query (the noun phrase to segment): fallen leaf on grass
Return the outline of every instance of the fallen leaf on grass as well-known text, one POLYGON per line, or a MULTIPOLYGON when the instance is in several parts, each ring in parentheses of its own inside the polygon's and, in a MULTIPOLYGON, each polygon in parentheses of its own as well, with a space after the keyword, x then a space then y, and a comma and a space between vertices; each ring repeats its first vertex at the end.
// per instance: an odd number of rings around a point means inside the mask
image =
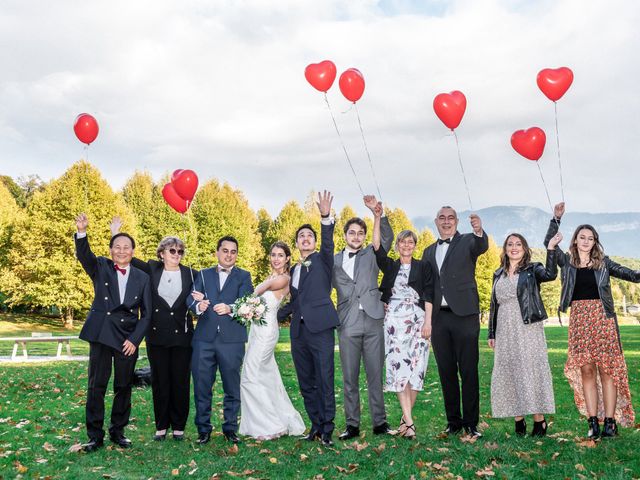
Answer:
POLYGON ((36 463, 40 464, 44 464, 48 462, 48 460, 44 458, 38 458, 37 460, 36 458, 36 463))
POLYGON ((227 449, 227 453, 230 455, 235 455, 238 453, 239 449, 238 445, 236 444, 235 444, 227 449))
POLYGON ((72 452, 72 453, 81 451, 82 449, 82 444, 78 443, 73 445, 70 448, 69 446, 68 452, 72 452))
POLYGON ((48 452, 53 452, 57 450, 53 445, 48 442, 45 442, 43 445, 43 449, 48 452))
POLYGON ((278 459, 274 457, 270 457, 269 459, 270 463, 275 464, 279 463, 278 462, 278 459))
POLYGON ((361 443, 357 441, 354 441, 351 445, 355 450, 359 452, 365 449, 370 445, 366 442, 361 443))
POLYGON ((586 471, 586 467, 585 469, 584 465, 580 464, 576 464, 575 467, 576 470, 581 471, 586 471))
POLYGON ((461 437, 460 436, 460 441, 464 443, 468 443, 472 444, 476 442, 477 441, 479 437, 477 437, 469 435, 465 435, 461 437))
POLYGON ((305 454, 301 454, 300 457, 300 461, 306 461, 308 458, 309 457, 305 454))
POLYGON ((495 476, 495 473, 491 467, 486 467, 483 469, 479 470, 475 472, 476 476, 480 477, 484 477, 495 476))
POLYGON ((555 452, 552 456, 551 459, 554 460, 561 454, 559 452, 555 452))
POLYGON ((585 439, 577 437, 576 436, 575 441, 577 446, 582 447, 590 448, 594 448, 597 446, 596 442, 592 439, 585 439))
POLYGON ((531 456, 529 453, 525 452, 516 451, 515 454, 518 458, 528 461, 531 461, 531 456))
POLYGON ((258 452, 261 454, 270 454, 271 452, 270 450, 266 449, 262 449, 258 452))
POLYGON ((386 444, 384 443, 382 443, 378 445, 379 446, 373 448, 373 450, 376 454, 380 455, 385 449, 386 448, 386 444))
POLYGON ((178 476, 180 472, 179 469, 176 468, 171 470, 171 475, 174 476, 178 476))
POLYGON ((489 450, 495 450, 499 448, 497 442, 488 442, 486 443, 485 444, 485 448, 489 450))

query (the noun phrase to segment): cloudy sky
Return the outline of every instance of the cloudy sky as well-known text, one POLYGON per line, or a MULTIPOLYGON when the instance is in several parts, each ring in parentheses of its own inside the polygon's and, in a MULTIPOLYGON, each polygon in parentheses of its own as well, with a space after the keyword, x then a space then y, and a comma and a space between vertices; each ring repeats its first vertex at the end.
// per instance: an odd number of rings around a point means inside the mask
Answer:
MULTIPOLYGON (((149 0, 97 2, 4 0, 0 8, 0 173, 14 176, 37 174, 45 180, 56 178, 84 154, 71 129, 75 116, 83 111, 93 114, 100 122, 100 135, 90 148, 89 158, 116 189, 136 170, 148 170, 156 179, 177 168, 192 168, 203 181, 214 176, 244 191, 253 208, 265 207, 274 215, 289 198, 303 201, 310 189, 330 188, 335 194, 337 207, 362 204, 323 98, 304 78, 304 66, 327 59, 334 61, 339 73, 352 66, 362 70, 367 86, 358 106, 367 143, 385 202, 405 209, 411 216, 430 215, 443 203, 468 208, 454 140, 432 111, 435 94, 459 89, 467 95, 467 111, 457 134, 475 209, 496 205, 531 205, 547 209, 548 205, 536 164, 516 155, 508 142, 513 131, 536 125, 547 131, 547 147, 540 163, 554 203, 561 198, 555 143, 553 104, 538 90, 535 79, 540 68, 566 66, 574 70, 575 82, 558 104, 560 135, 566 200, 571 211, 638 211, 640 122, 640 96, 638 92, 640 2, 633 0, 460 0, 452 1, 430 0, 149 0)), ((348 151, 365 191, 375 191, 355 112, 340 93, 337 82, 327 94, 348 151)))

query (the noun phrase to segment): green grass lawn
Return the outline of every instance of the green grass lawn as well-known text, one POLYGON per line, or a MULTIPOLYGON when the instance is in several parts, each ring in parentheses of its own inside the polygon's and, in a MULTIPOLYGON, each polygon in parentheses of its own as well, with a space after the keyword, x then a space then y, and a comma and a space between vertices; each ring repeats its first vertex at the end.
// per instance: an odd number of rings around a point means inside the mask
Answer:
MULTIPOLYGON (((361 427, 361 439, 344 444, 336 440, 335 447, 330 449, 291 438, 262 442, 247 440, 236 450, 226 443, 219 430, 222 413, 222 393, 220 384, 216 383, 214 399, 214 437, 208 445, 201 447, 195 443, 196 434, 191 418, 186 432, 187 441, 180 443, 169 440, 159 443, 151 440, 154 431, 151 389, 134 389, 131 422, 126 432, 134 445, 132 449, 120 450, 109 445, 92 455, 68 451, 75 444, 85 441, 84 410, 87 362, 70 362, 0 365, 0 479, 19 478, 86 478, 131 479, 169 478, 371 478, 492 478, 597 478, 618 479, 640 477, 640 432, 637 428, 622 429, 619 438, 599 442, 595 447, 584 441, 586 421, 578 415, 571 392, 562 372, 565 357, 567 329, 560 327, 546 329, 555 386, 557 414, 548 418, 550 422, 549 436, 543 439, 515 438, 512 434, 514 421, 491 419, 489 394, 492 354, 486 345, 486 330, 481 333, 481 428, 486 436, 473 444, 462 438, 441 438, 438 434, 446 423, 435 363, 431 354, 424 392, 419 395, 415 411, 418 440, 413 442, 389 436, 373 436, 366 407, 361 427)), ((640 327, 624 326, 621 330, 629 371, 632 396, 639 403, 638 370, 640 363, 640 327)), ((289 350, 287 331, 283 329, 277 351, 277 359, 285 384, 296 407, 305 415, 289 350)), ((28 334, 39 321, 32 318, 1 315, 0 336, 28 334)), ((337 435, 344 427, 339 359, 336 353, 337 435)), ((395 427, 401 415, 395 394, 385 394, 389 421, 395 427)), ((72 347, 74 353, 85 354, 88 349, 80 342, 72 347)), ((52 324, 42 329, 59 334, 70 334, 52 324)), ((362 402, 366 406, 366 391, 362 391, 362 402)))

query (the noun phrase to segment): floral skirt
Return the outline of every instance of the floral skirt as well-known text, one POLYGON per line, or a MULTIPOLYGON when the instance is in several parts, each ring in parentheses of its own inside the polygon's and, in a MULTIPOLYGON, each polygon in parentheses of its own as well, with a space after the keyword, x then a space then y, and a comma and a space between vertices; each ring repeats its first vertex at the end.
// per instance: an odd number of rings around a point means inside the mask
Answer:
MULTIPOLYGON (((581 367, 588 364, 595 364, 600 372, 604 372, 612 378, 617 390, 617 402, 615 412, 615 417, 620 426, 633 426, 635 418, 634 411, 632 406, 628 380, 627 369, 620 342, 615 318, 607 318, 600 300, 581 300, 572 302, 571 307, 568 346, 568 355, 564 370, 565 375, 574 391, 574 397, 576 405, 581 414, 588 416, 587 412, 582 384, 581 367)), ((600 375, 596 376, 598 396, 597 416, 600 420, 604 418, 603 394, 600 375)))

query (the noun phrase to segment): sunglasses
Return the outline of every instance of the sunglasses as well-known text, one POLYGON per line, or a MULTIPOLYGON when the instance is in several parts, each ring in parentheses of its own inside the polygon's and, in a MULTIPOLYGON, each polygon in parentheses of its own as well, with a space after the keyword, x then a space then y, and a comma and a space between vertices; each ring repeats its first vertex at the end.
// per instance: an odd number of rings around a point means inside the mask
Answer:
POLYGON ((175 255, 176 253, 181 256, 184 255, 185 250, 184 249, 180 249, 176 250, 175 248, 171 248, 167 249, 170 254, 175 255))

